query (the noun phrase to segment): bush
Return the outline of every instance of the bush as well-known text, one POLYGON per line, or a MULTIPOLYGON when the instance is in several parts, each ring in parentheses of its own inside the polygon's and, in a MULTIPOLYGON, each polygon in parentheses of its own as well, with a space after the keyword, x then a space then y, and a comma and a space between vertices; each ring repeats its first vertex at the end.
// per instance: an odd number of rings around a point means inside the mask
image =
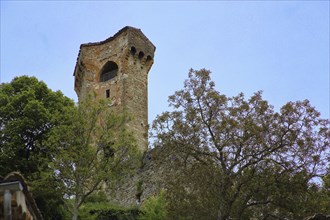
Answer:
POLYGON ((137 220, 140 213, 139 209, 136 207, 125 208, 117 205, 112 204, 105 202, 100 202, 98 203, 95 202, 91 203, 87 203, 81 206, 79 218, 81 219, 100 220, 137 220))
POLYGON ((157 197, 152 196, 147 200, 145 202, 142 206, 141 209, 141 213, 139 218, 137 219, 140 220, 163 220, 167 219, 168 212, 167 211, 167 203, 165 197, 165 192, 163 189, 157 197))

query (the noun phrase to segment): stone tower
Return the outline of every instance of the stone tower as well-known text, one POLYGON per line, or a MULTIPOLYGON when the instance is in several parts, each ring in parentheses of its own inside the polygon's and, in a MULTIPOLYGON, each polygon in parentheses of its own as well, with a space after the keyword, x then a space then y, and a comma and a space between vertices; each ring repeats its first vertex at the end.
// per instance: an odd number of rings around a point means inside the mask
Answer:
POLYGON ((81 44, 74 72, 75 81, 74 86, 76 92, 79 100, 83 100, 89 93, 95 93, 97 98, 104 99, 111 99, 113 108, 117 111, 121 111, 125 108, 133 116, 133 120, 128 124, 129 129, 135 134, 138 146, 142 152, 147 150, 148 142, 148 73, 153 63, 155 47, 140 30, 132 27, 125 27, 112 37, 100 42, 81 44))

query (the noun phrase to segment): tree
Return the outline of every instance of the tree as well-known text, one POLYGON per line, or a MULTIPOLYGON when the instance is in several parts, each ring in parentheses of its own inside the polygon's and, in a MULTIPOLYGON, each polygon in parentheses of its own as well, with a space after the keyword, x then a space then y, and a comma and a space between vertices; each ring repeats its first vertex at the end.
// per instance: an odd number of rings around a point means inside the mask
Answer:
POLYGON ((61 195, 57 192, 58 184, 51 179, 42 183, 41 187, 37 187, 40 183, 41 176, 50 171, 48 164, 55 153, 56 149, 47 144, 52 130, 64 122, 67 113, 74 105, 73 101, 65 96, 59 91, 55 92, 49 89, 46 84, 34 77, 22 76, 14 78, 10 83, 4 83, 0 85, 0 175, 4 176, 13 171, 18 171, 24 176, 33 187, 32 188, 35 199, 45 219, 61 219, 62 212, 61 209, 62 200, 61 195), (51 188, 45 189, 44 185, 51 185, 51 188))
POLYGON ((79 208, 92 193, 102 189, 106 184, 122 176, 128 171, 138 167, 139 155, 133 135, 126 131, 125 127, 128 117, 124 114, 119 115, 112 111, 107 101, 90 98, 82 102, 71 112, 71 116, 67 119, 67 123, 62 124, 53 130, 52 138, 48 145, 55 146, 58 151, 52 161, 51 165, 56 175, 57 180, 62 183, 64 195, 67 199, 67 204, 72 214, 72 219, 77 220, 79 208))
POLYGON ((167 203, 165 197, 165 191, 163 190, 161 190, 158 196, 152 196, 145 201, 141 208, 142 213, 138 219, 141 220, 166 220, 168 216, 167 207, 167 203))
POLYGON ((10 83, 2 83, 0 90, 0 148, 1 154, 0 159, 1 175, 5 175, 10 172, 15 171, 21 172, 25 177, 29 177, 33 173, 37 172, 40 168, 42 161, 41 157, 47 160, 53 149, 46 148, 47 139, 52 128, 60 124, 62 120, 62 116, 69 108, 73 107, 73 101, 66 97, 60 92, 54 92, 47 88, 46 84, 37 80, 35 77, 22 76, 14 78, 10 83))
POLYGON ((154 145, 163 155, 164 160, 175 157, 177 164, 186 168, 181 171, 173 174, 174 178, 166 178, 174 183, 169 191, 174 190, 170 198, 170 206, 178 211, 174 214, 179 214, 181 206, 176 206, 174 201, 182 196, 182 201, 189 202, 194 201, 193 209, 199 206, 210 211, 209 215, 214 219, 224 220, 232 218, 239 219, 245 219, 252 217, 263 219, 279 217, 283 214, 294 216, 302 214, 306 214, 297 209, 297 198, 301 198, 315 178, 324 176, 329 162, 325 157, 330 154, 329 143, 329 121, 320 118, 320 113, 315 110, 307 100, 287 103, 281 108, 280 112, 275 112, 273 107, 263 100, 261 91, 256 93, 246 101, 242 93, 233 97, 228 97, 215 90, 215 84, 210 78, 210 71, 203 69, 198 71, 190 70, 188 79, 184 84, 184 88, 168 98, 170 105, 175 109, 171 112, 165 112, 156 118, 152 125, 154 145), (203 199, 205 194, 211 196, 208 200, 203 199))

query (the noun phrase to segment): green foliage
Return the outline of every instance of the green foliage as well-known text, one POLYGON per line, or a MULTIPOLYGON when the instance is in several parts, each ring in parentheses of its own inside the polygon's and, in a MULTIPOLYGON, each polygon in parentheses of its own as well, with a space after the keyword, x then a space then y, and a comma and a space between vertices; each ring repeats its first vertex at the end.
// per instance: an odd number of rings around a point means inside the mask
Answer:
POLYGON ((170 219, 175 219, 180 216, 184 219, 199 219, 206 215, 211 219, 245 219, 254 218, 258 219, 277 218, 299 218, 311 214, 312 206, 317 210, 325 210, 325 193, 323 189, 326 184, 320 188, 313 188, 312 183, 315 178, 324 177, 329 163, 330 148, 329 143, 330 136, 329 121, 319 118, 320 114, 310 104, 308 100, 286 103, 279 112, 275 112, 273 107, 267 101, 262 99, 262 93, 258 92, 246 100, 243 94, 232 97, 228 97, 215 90, 215 84, 210 77, 210 71, 203 69, 198 71, 190 70, 189 77, 184 84, 184 88, 168 98, 170 105, 175 109, 171 112, 166 112, 157 117, 152 126, 152 134, 154 145, 158 148, 159 158, 171 166, 170 170, 177 170, 168 174, 164 179, 168 187, 167 195, 169 203, 170 219), (324 208, 314 206, 317 202, 324 205, 324 208), (302 209, 307 204, 311 206, 302 209))
POLYGON ((38 207, 42 212, 44 219, 63 220, 70 218, 70 213, 67 211, 63 197, 63 193, 62 189, 63 187, 61 183, 57 181, 52 171, 41 172, 41 177, 37 179, 32 182, 33 196, 37 203, 38 207))
POLYGON ((50 165, 55 172, 57 181, 62 184, 62 191, 66 197, 73 198, 73 202, 67 203, 74 219, 77 219, 79 208, 92 193, 101 189, 102 183, 109 183, 116 180, 128 172, 139 166, 139 155, 133 135, 126 130, 126 125, 128 118, 125 114, 119 114, 114 112, 108 107, 109 103, 103 100, 96 100, 92 96, 79 103, 79 105, 70 112, 70 116, 65 123, 62 124, 52 131, 52 137, 47 144, 56 147, 58 152, 49 165, 50 165))
POLYGON ((167 207, 167 203, 165 197, 165 192, 163 189, 157 197, 152 196, 145 201, 141 208, 142 213, 140 217, 139 216, 139 220, 163 220, 167 219, 168 214, 167 207))
POLYGON ((92 202, 94 203, 87 202, 81 206, 80 211, 79 218, 81 219, 98 220, 136 220, 138 217, 140 212, 138 208, 134 207, 126 208, 120 206, 105 202, 92 202))
POLYGON ((46 84, 33 77, 22 76, 13 79, 11 83, 2 84, 0 90, 0 176, 13 171, 18 171, 24 175, 32 185, 33 193, 45 219, 67 219, 68 213, 64 207, 70 206, 74 216, 77 217, 78 209, 91 193, 100 188, 102 182, 113 181, 138 166, 138 151, 132 134, 126 131, 125 124, 128 120, 127 114, 117 115, 110 110, 107 103, 103 101, 96 101, 91 98, 75 106, 73 101, 63 96, 62 92, 54 92, 47 88, 46 84), (62 198, 74 198, 74 200, 66 200, 62 198))
POLYGON ((0 175, 4 176, 11 172, 16 171, 20 172, 28 181, 32 186, 32 190, 36 201, 45 219, 63 219, 62 196, 58 191, 58 184, 52 180, 52 170, 50 170, 48 165, 52 158, 57 153, 54 147, 47 144, 50 138, 53 129, 62 124, 68 116, 67 114, 74 106, 73 101, 65 96, 59 91, 55 92, 49 89, 45 83, 37 80, 35 77, 22 76, 14 78, 10 83, 4 83, 0 85, 0 175), (48 181, 41 182, 44 175, 49 176, 48 181), (49 186, 46 191, 45 186, 49 186))
MULTIPOLYGON (((184 169, 178 169, 178 171, 175 175, 171 174, 165 181, 167 186, 166 198, 168 202, 168 219, 205 219, 205 216, 208 216, 208 219, 216 219, 217 212, 217 208, 220 204, 218 199, 214 195, 218 194, 217 188, 211 186, 215 184, 219 180, 219 176, 211 167, 201 164, 193 164, 190 168, 184 169)), ((181 167, 182 165, 176 165, 181 167)))
POLYGON ((13 171, 18 171, 27 178, 34 174, 45 167, 54 150, 46 145, 51 130, 63 122, 63 117, 68 109, 73 108, 73 101, 66 97, 60 92, 54 92, 47 88, 46 84, 37 80, 35 77, 22 76, 14 78, 10 83, 1 84, 0 91, 0 152, 0 175, 5 175, 13 171))

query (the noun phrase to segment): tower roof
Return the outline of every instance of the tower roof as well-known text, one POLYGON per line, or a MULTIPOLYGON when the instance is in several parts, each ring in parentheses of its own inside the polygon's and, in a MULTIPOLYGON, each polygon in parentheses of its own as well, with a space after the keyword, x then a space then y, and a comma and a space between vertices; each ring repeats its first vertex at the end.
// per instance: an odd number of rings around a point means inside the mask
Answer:
POLYGON ((111 41, 123 33, 129 31, 133 31, 138 33, 144 38, 148 40, 150 44, 152 44, 153 47, 156 48, 151 42, 143 33, 140 29, 129 26, 126 26, 120 30, 114 35, 113 36, 108 38, 105 40, 97 42, 93 42, 81 44, 80 47, 93 46, 100 45, 108 42, 111 41))

